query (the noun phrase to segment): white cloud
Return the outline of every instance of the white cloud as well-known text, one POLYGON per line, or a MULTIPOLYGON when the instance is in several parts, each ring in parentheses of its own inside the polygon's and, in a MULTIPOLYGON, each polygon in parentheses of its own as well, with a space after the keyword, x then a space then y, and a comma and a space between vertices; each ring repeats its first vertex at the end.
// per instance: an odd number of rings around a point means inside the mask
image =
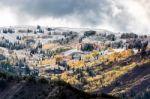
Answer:
POLYGON ((67 18, 69 19, 65 18, 57 18, 49 17, 47 18, 33 19, 28 22, 27 25, 39 25, 37 24, 44 26, 59 27, 72 27, 77 28, 81 27, 78 21, 78 20, 67 18))
POLYGON ((0 26, 4 26, 17 25, 17 21, 16 16, 9 8, 1 8, 0 11, 0 26))

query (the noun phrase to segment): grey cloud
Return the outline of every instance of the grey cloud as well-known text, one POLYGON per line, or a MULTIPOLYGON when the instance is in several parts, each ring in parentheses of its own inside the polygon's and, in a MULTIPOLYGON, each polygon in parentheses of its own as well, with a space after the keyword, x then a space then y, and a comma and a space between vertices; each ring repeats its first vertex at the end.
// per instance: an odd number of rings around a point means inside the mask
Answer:
MULTIPOLYGON (((113 30, 119 31, 148 32, 150 32, 150 31, 149 27, 145 25, 142 29, 140 23, 142 23, 142 21, 138 21, 142 18, 139 18, 139 20, 135 18, 136 17, 135 15, 137 12, 130 13, 129 11, 132 7, 133 6, 128 6, 124 4, 125 1, 121 0, 1 0, 0 3, 1 4, 4 6, 8 6, 12 8, 13 9, 17 10, 18 13, 23 13, 32 17, 37 18, 52 17, 57 19, 58 18, 64 18, 69 17, 77 19, 80 23, 81 25, 85 26, 89 26, 94 27, 105 24, 109 25, 115 29, 113 30), (120 12, 115 11, 117 10, 120 10, 120 12), (139 27, 136 26, 140 25, 139 26, 139 27)), ((138 6, 140 6, 144 7, 146 3, 144 2, 147 0, 126 0, 126 2, 131 2, 131 1, 138 4, 138 6)), ((150 17, 150 13, 149 11, 147 12, 148 16, 147 21, 150 21, 149 15, 150 17)), ((145 8, 145 10, 149 9, 149 5, 148 8, 145 8)), ((145 16, 141 17, 143 18, 147 17, 145 16)), ((148 3, 149 4, 150 4, 150 2, 148 3)))
MULTIPOLYGON (((29 0, 2 0, 1 3, 3 3, 5 5, 18 7, 18 10, 22 11, 35 16, 47 16, 51 15, 56 17, 60 17, 77 12, 81 13, 84 12, 91 10, 95 10, 96 12, 96 10, 99 6, 99 5, 101 2, 98 1, 100 0, 95 0, 94 2, 91 0, 31 0, 33 1, 29 0)), ((105 2, 102 2, 102 4, 103 3, 105 2)))
POLYGON ((83 24, 88 24, 97 25, 103 18, 103 14, 108 13, 109 13, 109 9, 107 8, 109 4, 108 0, 31 0, 3 0, 0 2, 4 5, 12 7, 16 7, 19 13, 25 13, 32 16, 36 18, 44 17, 48 17, 50 16, 56 18, 61 18, 67 16, 71 16, 76 15, 75 17, 79 18, 83 24))

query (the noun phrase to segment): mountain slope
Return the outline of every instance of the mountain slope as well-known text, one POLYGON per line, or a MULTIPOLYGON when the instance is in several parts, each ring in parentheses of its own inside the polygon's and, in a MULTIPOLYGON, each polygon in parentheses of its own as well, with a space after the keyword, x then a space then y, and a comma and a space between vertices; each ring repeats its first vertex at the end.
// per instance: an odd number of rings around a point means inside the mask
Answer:
POLYGON ((117 98, 104 94, 99 95, 93 94, 89 94, 81 91, 62 81, 49 81, 43 78, 37 79, 36 79, 32 77, 28 77, 20 78, 22 77, 13 76, 9 74, 5 73, 0 73, 0 95, 1 95, 0 99, 115 99, 117 98))
MULTIPOLYGON (((148 99, 145 97, 149 97, 150 96, 149 91, 150 93, 150 62, 146 63, 136 66, 133 70, 132 70, 127 73, 126 73, 118 78, 111 84, 103 88, 96 92, 108 93, 106 94, 110 93, 112 95, 119 96, 125 98, 132 98, 130 97, 137 99, 137 98, 144 99, 148 99)), ((149 59, 149 56, 147 56, 143 59, 139 59, 141 58, 137 55, 136 57, 129 57, 131 58, 129 62, 133 62, 133 61, 138 63, 138 61, 143 61, 143 62, 149 59)))

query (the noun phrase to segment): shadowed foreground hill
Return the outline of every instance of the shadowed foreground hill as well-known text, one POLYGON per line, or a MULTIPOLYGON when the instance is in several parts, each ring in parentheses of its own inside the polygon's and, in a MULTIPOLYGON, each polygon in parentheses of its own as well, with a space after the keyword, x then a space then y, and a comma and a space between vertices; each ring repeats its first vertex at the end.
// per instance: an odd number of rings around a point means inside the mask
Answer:
POLYGON ((137 66, 128 72, 123 75, 122 75, 115 80, 114 82, 107 86, 103 88, 102 88, 96 92, 100 92, 110 94, 116 96, 118 96, 124 99, 129 99, 127 98, 136 99, 149 99, 150 97, 150 63, 149 58, 150 60, 150 55, 148 55, 144 57, 141 59, 139 55, 135 55, 135 56, 130 57, 130 61, 127 62, 129 63, 133 62, 137 63, 139 62, 143 64, 137 64, 137 66), (146 62, 147 61, 149 62, 146 62), (144 63, 145 62, 147 63, 144 63))
POLYGON ((129 97, 127 98, 132 97, 134 97, 134 99, 148 99, 150 96, 150 63, 146 63, 148 64, 144 64, 138 67, 137 67, 128 73, 127 73, 120 77, 113 83, 110 85, 106 87, 101 90, 100 91, 104 93, 112 93, 114 95, 118 95, 124 98, 127 97, 125 98, 129 97))
POLYGON ((43 78, 36 80, 32 77, 26 77, 22 78, 15 76, 13 76, 9 74, 4 73, 0 73, 0 99, 115 99, 117 98, 108 95, 102 94, 98 96, 99 95, 90 94, 80 91, 68 84, 62 81, 49 81, 43 78))

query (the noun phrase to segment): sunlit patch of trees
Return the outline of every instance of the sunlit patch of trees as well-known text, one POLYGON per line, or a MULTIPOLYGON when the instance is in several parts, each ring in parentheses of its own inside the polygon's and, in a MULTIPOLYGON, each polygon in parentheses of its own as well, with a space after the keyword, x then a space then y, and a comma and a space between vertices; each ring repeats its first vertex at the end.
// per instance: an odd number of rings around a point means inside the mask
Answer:
POLYGON ((73 68, 80 68, 88 66, 95 66, 99 64, 103 63, 107 64, 116 62, 117 61, 125 59, 133 55, 134 55, 134 51, 132 49, 129 49, 125 50, 121 52, 116 52, 112 51, 112 54, 100 56, 98 51, 95 50, 88 54, 84 55, 84 58, 81 60, 72 60, 68 61, 68 65, 73 68))
POLYGON ((72 68, 81 68, 86 66, 85 62, 81 60, 71 60, 69 61, 68 62, 68 66, 70 66, 72 68))
POLYGON ((145 61, 144 59, 138 62, 133 62, 127 65, 123 66, 116 66, 116 68, 114 67, 115 68, 104 72, 103 74, 94 76, 95 77, 88 76, 84 79, 86 79, 86 84, 82 87, 84 87, 83 89, 88 92, 96 90, 98 88, 102 88, 107 86, 111 84, 118 78, 127 73, 135 68, 139 66, 143 66, 142 65, 150 62, 150 59, 146 59, 145 61))
POLYGON ((84 57, 84 59, 88 61, 97 59, 99 55, 99 52, 95 50, 93 50, 90 54, 86 54, 84 57))
POLYGON ((105 62, 108 63, 118 61, 122 59, 125 59, 133 55, 134 55, 134 51, 132 49, 129 49, 125 50, 121 52, 115 52, 109 55, 104 56, 100 56, 99 59, 101 62, 105 62))
POLYGON ((60 79, 63 80, 72 85, 76 85, 80 83, 79 82, 77 78, 77 76, 73 75, 75 76, 69 76, 68 74, 64 73, 62 75, 61 73, 60 79))
POLYGON ((114 70, 112 70, 108 71, 101 75, 97 75, 96 77, 89 77, 85 78, 87 79, 87 85, 84 86, 86 91, 90 91, 95 90, 95 89, 104 87, 109 85, 119 77, 128 72, 137 66, 137 64, 136 63, 132 63, 124 67, 117 68, 114 70))
POLYGON ((53 65, 57 62, 56 61, 55 59, 43 59, 45 60, 40 60, 39 63, 39 65, 53 65))

